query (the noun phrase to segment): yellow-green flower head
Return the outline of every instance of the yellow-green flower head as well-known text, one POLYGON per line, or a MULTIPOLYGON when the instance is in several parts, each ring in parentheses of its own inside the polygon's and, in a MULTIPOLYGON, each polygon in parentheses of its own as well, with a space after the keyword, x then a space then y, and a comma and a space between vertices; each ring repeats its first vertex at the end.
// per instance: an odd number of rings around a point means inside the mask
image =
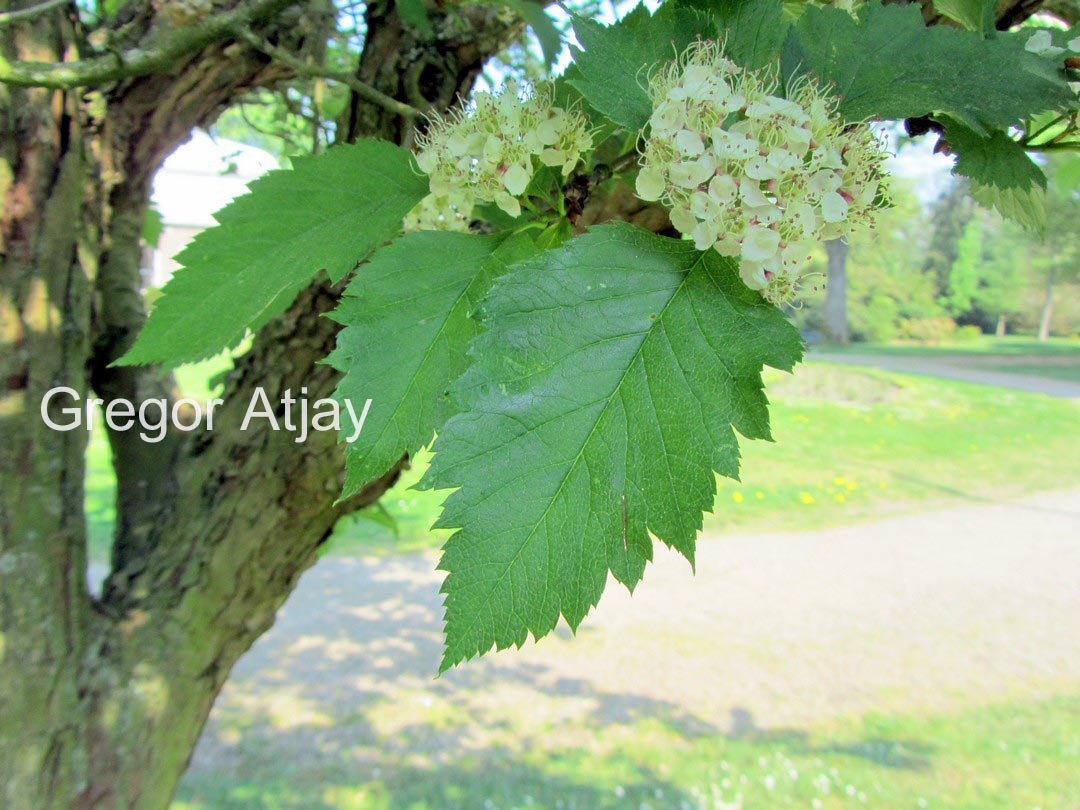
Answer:
POLYGON ((407 218, 407 223, 419 227, 432 223, 441 228, 448 226, 456 230, 460 219, 468 219, 476 203, 493 202, 512 217, 521 214, 520 201, 540 165, 558 167, 564 176, 569 175, 592 144, 592 137, 585 118, 576 110, 554 106, 551 89, 531 90, 508 81, 501 91, 493 93, 479 92, 470 107, 445 117, 433 117, 429 129, 419 139, 418 166, 429 176, 431 194, 407 218))
POLYGON ((699 41, 653 77, 649 86, 654 108, 636 186, 641 199, 661 201, 671 209, 671 223, 703 250, 711 249, 738 260, 743 281, 775 304, 786 303, 797 295, 799 277, 815 242, 840 237, 873 224, 877 211, 888 202, 882 188, 884 145, 867 124, 845 125, 836 113, 836 102, 808 80, 794 81, 783 97, 777 94, 779 83, 771 71, 747 71, 725 57, 721 42, 699 41))

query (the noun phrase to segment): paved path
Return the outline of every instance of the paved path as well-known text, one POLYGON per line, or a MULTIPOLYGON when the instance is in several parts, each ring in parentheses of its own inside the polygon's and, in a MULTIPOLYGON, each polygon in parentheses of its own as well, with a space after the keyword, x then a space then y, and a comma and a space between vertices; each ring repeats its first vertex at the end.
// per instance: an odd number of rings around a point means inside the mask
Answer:
POLYGON ((649 716, 686 734, 743 731, 749 728, 805 728, 834 717, 874 711, 952 710, 984 701, 1034 698, 1080 688, 1080 489, 1002 503, 982 503, 825 531, 711 538, 700 543, 696 577, 682 559, 662 550, 632 599, 614 583, 574 639, 565 630, 535 645, 474 661, 435 680, 440 646, 439 578, 432 553, 385 559, 328 558, 306 574, 272 630, 239 663, 212 716, 194 768, 228 764, 241 729, 266 729, 284 750, 314 751, 325 757, 357 746, 373 758, 454 745, 500 746, 500 736, 563 734, 649 716))
POLYGON ((807 356, 808 361, 819 361, 875 367, 897 372, 919 374, 1014 389, 1080 401, 1080 383, 1057 379, 1004 372, 980 368, 978 355, 966 357, 958 355, 940 358, 878 354, 833 353, 812 351, 807 356))

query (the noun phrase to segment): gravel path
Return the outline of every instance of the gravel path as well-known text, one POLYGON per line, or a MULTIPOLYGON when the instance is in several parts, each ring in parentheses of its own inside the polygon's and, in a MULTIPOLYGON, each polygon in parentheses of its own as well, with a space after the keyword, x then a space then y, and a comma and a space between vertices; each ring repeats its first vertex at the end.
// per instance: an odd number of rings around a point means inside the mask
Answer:
MULTIPOLYGON (((819 352, 808 353, 807 360, 875 367, 902 373, 919 374, 1007 388, 1080 401, 1080 383, 1057 379, 991 370, 979 367, 979 363, 986 360, 977 356, 959 356, 936 358, 912 356, 871 355, 819 352)), ((999 358, 994 358, 995 363, 1006 362, 999 358)))
POLYGON ((335 734, 373 753, 406 745, 495 745, 497 733, 574 734, 574 729, 652 716, 688 733, 805 726, 867 711, 949 710, 989 700, 1034 698, 1080 687, 1080 489, 1004 503, 982 503, 825 531, 707 538, 700 543, 696 577, 682 559, 663 551, 632 599, 613 583, 575 639, 564 630, 536 645, 482 658, 435 679, 440 647, 439 579, 431 553, 387 559, 328 558, 306 574, 272 630, 241 660, 219 701, 195 759, 195 769, 228 761, 241 729, 265 728, 279 735, 296 734, 295 746, 333 750, 335 734))

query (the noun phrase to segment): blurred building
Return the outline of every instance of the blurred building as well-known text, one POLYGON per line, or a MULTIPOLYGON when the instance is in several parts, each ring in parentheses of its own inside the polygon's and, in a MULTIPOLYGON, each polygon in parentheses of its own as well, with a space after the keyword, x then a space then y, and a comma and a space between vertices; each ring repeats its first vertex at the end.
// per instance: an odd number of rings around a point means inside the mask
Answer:
POLYGON ((271 154, 261 149, 226 139, 214 138, 202 131, 195 131, 191 139, 179 148, 166 160, 154 179, 152 198, 154 207, 160 216, 162 228, 156 246, 145 248, 143 259, 144 287, 161 287, 178 266, 173 257, 200 231, 215 224, 213 214, 237 196, 245 192, 247 184, 267 171, 278 167, 278 162, 271 154))

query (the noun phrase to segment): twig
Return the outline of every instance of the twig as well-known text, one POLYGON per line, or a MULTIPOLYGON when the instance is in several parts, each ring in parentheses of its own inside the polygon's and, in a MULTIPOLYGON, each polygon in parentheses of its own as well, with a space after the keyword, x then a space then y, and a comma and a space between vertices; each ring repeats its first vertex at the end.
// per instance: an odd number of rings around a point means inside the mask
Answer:
POLYGON ((175 68, 176 62, 191 53, 235 34, 251 25, 254 21, 267 18, 288 5, 292 0, 253 0, 227 12, 209 14, 191 25, 167 31, 145 46, 132 48, 123 52, 106 54, 87 59, 61 63, 0 60, 0 82, 25 87, 44 87, 63 90, 96 86, 127 78, 169 71, 175 68))
POLYGON ((287 51, 269 43, 247 28, 239 33, 240 38, 253 47, 295 71, 298 75, 310 78, 323 78, 340 82, 346 85, 362 98, 406 119, 415 119, 423 115, 419 110, 392 97, 364 82, 348 71, 338 71, 326 67, 305 63, 287 51))

